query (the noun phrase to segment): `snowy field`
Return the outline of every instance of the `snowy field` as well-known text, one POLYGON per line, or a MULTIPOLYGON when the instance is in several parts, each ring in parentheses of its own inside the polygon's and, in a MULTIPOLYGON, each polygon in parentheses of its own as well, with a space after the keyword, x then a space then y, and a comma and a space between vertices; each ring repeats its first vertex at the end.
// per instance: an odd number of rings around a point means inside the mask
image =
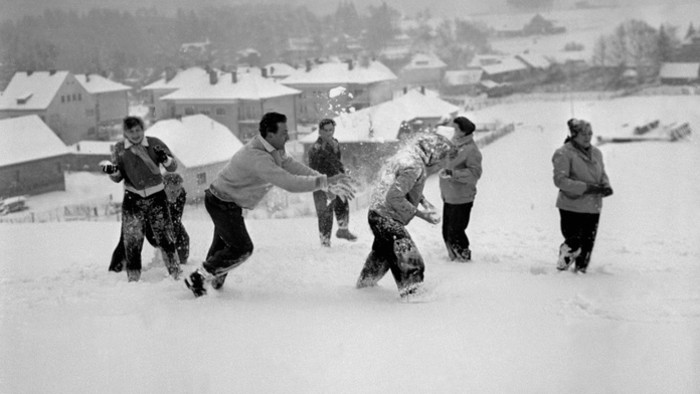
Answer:
MULTIPOLYGON (((334 239, 331 250, 319 247, 315 218, 247 221, 256 249, 250 260, 231 274, 223 290, 196 300, 181 282, 169 280, 149 245, 144 248, 145 270, 140 283, 127 283, 125 274, 107 273, 108 260, 119 233, 118 222, 76 222, 0 225, 0 393, 399 393, 696 393, 700 391, 700 202, 700 145, 697 138, 677 143, 652 142, 601 146, 615 194, 605 200, 596 247, 588 274, 555 271, 556 253, 561 242, 550 161, 553 152, 562 142, 572 103, 547 102, 503 105, 467 115, 478 121, 498 120, 517 123, 515 132, 484 148, 484 172, 469 228, 475 261, 466 265, 447 261, 438 226, 415 220, 408 226, 426 261, 426 285, 432 290, 427 303, 400 303, 390 274, 374 289, 356 290, 353 285, 373 241, 364 215, 355 211, 350 228, 360 236, 355 244, 334 239)), ((629 133, 629 126, 658 118, 664 123, 689 121, 696 134, 700 131, 700 97, 649 97, 573 104, 575 114, 591 120, 595 133, 609 136, 629 133)), ((214 228, 207 220, 184 222, 192 238, 191 271, 205 255, 214 228)), ((439 205, 438 179, 429 179, 425 195, 439 205)))

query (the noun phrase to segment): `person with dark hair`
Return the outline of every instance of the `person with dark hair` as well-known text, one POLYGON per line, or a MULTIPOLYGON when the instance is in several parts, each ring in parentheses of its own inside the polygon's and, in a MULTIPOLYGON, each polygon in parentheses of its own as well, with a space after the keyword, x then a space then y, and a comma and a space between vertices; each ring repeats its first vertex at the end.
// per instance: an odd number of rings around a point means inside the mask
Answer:
POLYGON ((414 137, 389 160, 382 169, 378 185, 372 191, 368 216, 368 221, 374 236, 374 242, 356 284, 356 288, 373 287, 390 269, 397 285, 400 297, 407 300, 412 296, 422 292, 420 288, 424 278, 425 265, 416 245, 405 228, 415 216, 435 225, 441 220, 436 208, 423 197, 424 186, 431 167, 444 166, 446 159, 456 153, 456 147, 446 138, 436 133, 427 133, 414 137))
POLYGON ((450 260, 461 262, 467 262, 471 260, 470 241, 466 234, 476 193, 476 185, 482 174, 482 154, 474 141, 473 134, 475 126, 467 117, 458 117, 454 119, 455 129, 452 141, 458 149, 458 153, 456 157, 450 159, 445 168, 439 172, 439 181, 443 205, 443 214, 442 235, 450 260))
MULTIPOLYGON (((177 252, 180 264, 186 264, 189 256, 189 236, 181 220, 186 202, 186 191, 182 185, 183 179, 178 173, 165 173, 164 178, 165 192, 167 197, 168 205, 173 227, 177 252)), ((121 272, 125 264, 126 256, 124 246, 124 238, 122 234, 114 250, 108 271, 121 272)), ((157 243, 150 226, 146 226, 144 230, 146 240, 160 251, 164 262, 167 257, 162 248, 157 248, 157 243)))
POLYGON ((349 176, 341 173, 330 177, 323 175, 295 160, 287 154, 284 148, 288 139, 287 120, 285 115, 274 112, 263 114, 259 127, 259 134, 233 155, 229 162, 220 172, 205 192, 205 206, 214 224, 214 237, 205 261, 185 279, 186 286, 198 297, 206 294, 205 284, 209 282, 214 289, 220 289, 223 285, 228 272, 242 264, 253 254, 253 244, 245 225, 242 210, 254 208, 274 185, 292 193, 312 192, 318 190, 329 191, 342 198, 351 199, 354 195, 349 176))
MULTIPOLYGON (((317 190, 313 194, 318 220, 319 233, 322 246, 329 247, 333 224, 334 212, 339 228, 336 233, 336 238, 343 238, 350 241, 354 241, 358 238, 349 231, 349 205, 347 201, 329 192, 317 190)), ((344 165, 341 161, 341 153, 339 143, 333 136, 336 124, 333 119, 325 118, 319 122, 319 138, 311 147, 308 153, 309 167, 323 174, 330 176, 345 173, 344 165)))
POLYGON ((585 273, 588 267, 595 241, 602 205, 602 198, 613 194, 604 165, 601 151, 591 144, 593 132, 589 122, 578 119, 571 119, 567 122, 569 133, 563 146, 556 150, 552 158, 554 184, 559 190, 556 205, 560 212, 560 226, 564 241, 560 246, 557 270, 566 271, 575 261, 575 272, 585 273))
POLYGON ((145 136, 143 121, 137 117, 126 117, 123 122, 124 140, 117 142, 112 153, 112 161, 101 161, 102 171, 109 175, 111 180, 118 183, 123 180, 125 192, 122 207, 122 225, 121 234, 125 251, 127 277, 129 281, 139 281, 142 267, 141 254, 146 228, 152 232, 154 245, 163 249, 165 256, 165 265, 170 275, 177 280, 181 271, 175 254, 176 250, 172 224, 163 179, 160 168, 161 164, 169 172, 176 171, 177 163, 166 144, 158 138, 145 136))

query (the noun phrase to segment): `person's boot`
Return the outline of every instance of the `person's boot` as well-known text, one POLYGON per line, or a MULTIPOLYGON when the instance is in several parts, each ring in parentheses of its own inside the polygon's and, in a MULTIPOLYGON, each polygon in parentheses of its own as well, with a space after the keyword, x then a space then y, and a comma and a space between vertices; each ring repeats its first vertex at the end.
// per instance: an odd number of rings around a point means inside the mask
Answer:
POLYGON ((184 281, 186 285, 193 293, 197 298, 206 294, 206 290, 204 286, 207 281, 211 281, 213 279, 213 275, 208 272, 202 267, 201 267, 191 273, 184 281))
POLYGON ((330 247, 331 245, 330 239, 330 235, 326 236, 328 235, 321 234, 320 237, 321 246, 326 247, 330 247))
POLYGON ((337 238, 345 239, 352 242, 357 240, 357 237, 353 234, 346 228, 341 228, 337 230, 336 235, 337 238))
POLYGON ((228 273, 224 273, 224 274, 219 275, 214 278, 211 283, 212 287, 216 290, 218 290, 222 288, 226 279, 228 273))
POLYGON ((136 282, 140 280, 141 273, 141 269, 127 269, 127 276, 128 282, 136 282))
POLYGON ((563 271, 568 269, 572 263, 574 263, 581 252, 580 248, 575 251, 571 251, 570 247, 564 243, 560 246, 559 259, 558 257, 557 268, 558 270, 563 271))

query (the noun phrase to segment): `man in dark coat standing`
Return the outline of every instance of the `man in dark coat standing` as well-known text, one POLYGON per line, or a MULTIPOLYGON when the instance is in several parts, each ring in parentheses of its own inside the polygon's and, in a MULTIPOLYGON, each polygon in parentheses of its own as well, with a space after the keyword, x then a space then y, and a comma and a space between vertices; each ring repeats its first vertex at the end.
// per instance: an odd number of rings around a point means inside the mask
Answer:
MULTIPOLYGON (((333 224, 333 218, 334 212, 339 226, 336 236, 353 242, 358 238, 349 231, 349 206, 347 201, 326 191, 317 190, 313 194, 318 220, 318 224, 322 246, 329 247, 333 224)), ((333 137, 336 124, 334 120, 327 118, 320 121, 319 126, 319 138, 309 150, 309 167, 329 177, 345 173, 338 141, 333 137)))

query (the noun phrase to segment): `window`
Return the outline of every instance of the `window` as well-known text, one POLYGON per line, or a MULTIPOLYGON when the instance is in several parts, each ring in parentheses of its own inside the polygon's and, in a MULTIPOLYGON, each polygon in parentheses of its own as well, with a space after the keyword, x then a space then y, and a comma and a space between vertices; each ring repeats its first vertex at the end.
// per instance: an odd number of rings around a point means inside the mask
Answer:
POLYGON ((190 107, 186 107, 185 110, 185 115, 194 115, 195 113, 195 112, 194 108, 190 107))
POLYGON ((223 108, 216 108, 216 115, 225 115, 226 113, 225 109, 223 108))
POLYGON ((78 100, 81 101, 82 101, 82 98, 81 93, 78 93, 78 100))
POLYGON ((200 113, 206 115, 210 115, 210 110, 208 109, 202 109, 201 108, 200 113))
POLYGON ((73 101, 77 101, 77 96, 76 94, 72 94, 72 99, 73 101))
POLYGON ((65 96, 62 95, 61 98, 61 103, 65 103, 65 96))
POLYGON ((66 101, 69 102, 71 101, 71 96, 69 95, 66 96, 66 101))
POLYGON ((196 175, 197 183, 198 185, 202 185, 206 183, 206 173, 202 172, 204 173, 199 173, 196 175))

